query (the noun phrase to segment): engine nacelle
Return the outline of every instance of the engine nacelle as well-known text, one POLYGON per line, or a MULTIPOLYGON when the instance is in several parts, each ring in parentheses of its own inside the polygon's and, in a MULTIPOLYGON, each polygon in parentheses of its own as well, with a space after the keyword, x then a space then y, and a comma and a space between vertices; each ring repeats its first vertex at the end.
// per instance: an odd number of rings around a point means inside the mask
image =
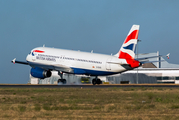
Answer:
POLYGON ((31 72, 30 72, 33 77, 44 79, 44 78, 51 77, 51 73, 52 75, 51 71, 48 71, 38 67, 34 67, 36 68, 31 68, 31 72))

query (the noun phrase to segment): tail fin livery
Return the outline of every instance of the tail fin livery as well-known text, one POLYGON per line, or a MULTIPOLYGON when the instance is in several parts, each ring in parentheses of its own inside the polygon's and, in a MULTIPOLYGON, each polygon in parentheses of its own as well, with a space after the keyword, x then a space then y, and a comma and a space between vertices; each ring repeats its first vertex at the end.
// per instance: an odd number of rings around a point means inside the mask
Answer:
POLYGON ((135 57, 135 48, 137 43, 139 30, 139 25, 133 25, 128 34, 122 46, 121 47, 120 51, 114 56, 116 56, 120 59, 125 59, 127 63, 128 64, 133 68, 139 67, 140 66, 140 62, 134 59, 135 57))
POLYGON ((114 56, 116 56, 121 59, 134 59, 135 57, 135 49, 137 42, 139 30, 139 25, 133 25, 128 34, 122 46, 121 47, 120 51, 114 56))

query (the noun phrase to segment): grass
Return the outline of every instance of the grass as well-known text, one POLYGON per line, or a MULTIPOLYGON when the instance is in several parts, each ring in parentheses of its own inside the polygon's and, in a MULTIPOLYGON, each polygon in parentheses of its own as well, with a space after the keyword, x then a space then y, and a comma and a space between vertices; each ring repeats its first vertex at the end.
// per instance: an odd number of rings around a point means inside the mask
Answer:
POLYGON ((151 119, 179 119, 179 88, 147 88, 143 87, 133 88, 118 88, 113 88, 58 88, 50 89, 46 88, 0 88, 0 118, 9 119, 64 119, 132 119, 136 120, 151 119))
POLYGON ((19 105, 18 107, 20 112, 25 112, 26 110, 26 106, 19 105))

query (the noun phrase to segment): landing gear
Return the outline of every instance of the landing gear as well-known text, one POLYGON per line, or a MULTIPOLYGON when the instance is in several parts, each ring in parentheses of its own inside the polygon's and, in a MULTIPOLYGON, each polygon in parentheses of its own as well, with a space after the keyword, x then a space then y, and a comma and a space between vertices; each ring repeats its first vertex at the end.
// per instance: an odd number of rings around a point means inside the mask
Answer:
POLYGON ((97 85, 102 84, 102 82, 99 78, 98 79, 96 75, 96 78, 95 77, 92 81, 93 86, 94 85, 99 84, 97 85))
POLYGON ((63 72, 59 71, 58 74, 61 78, 62 79, 58 79, 58 83, 61 82, 64 84, 66 84, 66 79, 63 79, 63 72))
POLYGON ((96 79, 93 79, 92 82, 93 85, 96 85, 96 79))
POLYGON ((58 83, 61 82, 64 84, 66 84, 66 79, 58 79, 58 83))

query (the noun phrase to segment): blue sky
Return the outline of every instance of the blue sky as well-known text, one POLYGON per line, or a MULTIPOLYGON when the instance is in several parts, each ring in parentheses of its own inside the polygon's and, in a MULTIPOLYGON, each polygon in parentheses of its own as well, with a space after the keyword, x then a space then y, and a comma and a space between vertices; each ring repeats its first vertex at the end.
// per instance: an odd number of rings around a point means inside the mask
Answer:
POLYGON ((178 46, 179 42, 178 38, 179 22, 179 0, 168 1, 170 0, 0 0, 0 49, 1 47, 0 56, 1 54, 0 65, 1 69, 0 76, 0 83, 12 83, 23 84, 27 83, 29 79, 30 67, 25 65, 13 64, 10 62, 13 58, 17 58, 17 60, 25 61, 26 56, 33 48, 45 45, 49 47, 78 50, 90 52, 92 50, 97 53, 108 54, 117 53, 130 29, 133 24, 140 24, 139 39, 143 41, 139 43, 139 53, 147 53, 159 51, 160 53, 164 55, 170 52, 171 54, 170 59, 166 61, 172 63, 179 64, 179 50, 178 46))

